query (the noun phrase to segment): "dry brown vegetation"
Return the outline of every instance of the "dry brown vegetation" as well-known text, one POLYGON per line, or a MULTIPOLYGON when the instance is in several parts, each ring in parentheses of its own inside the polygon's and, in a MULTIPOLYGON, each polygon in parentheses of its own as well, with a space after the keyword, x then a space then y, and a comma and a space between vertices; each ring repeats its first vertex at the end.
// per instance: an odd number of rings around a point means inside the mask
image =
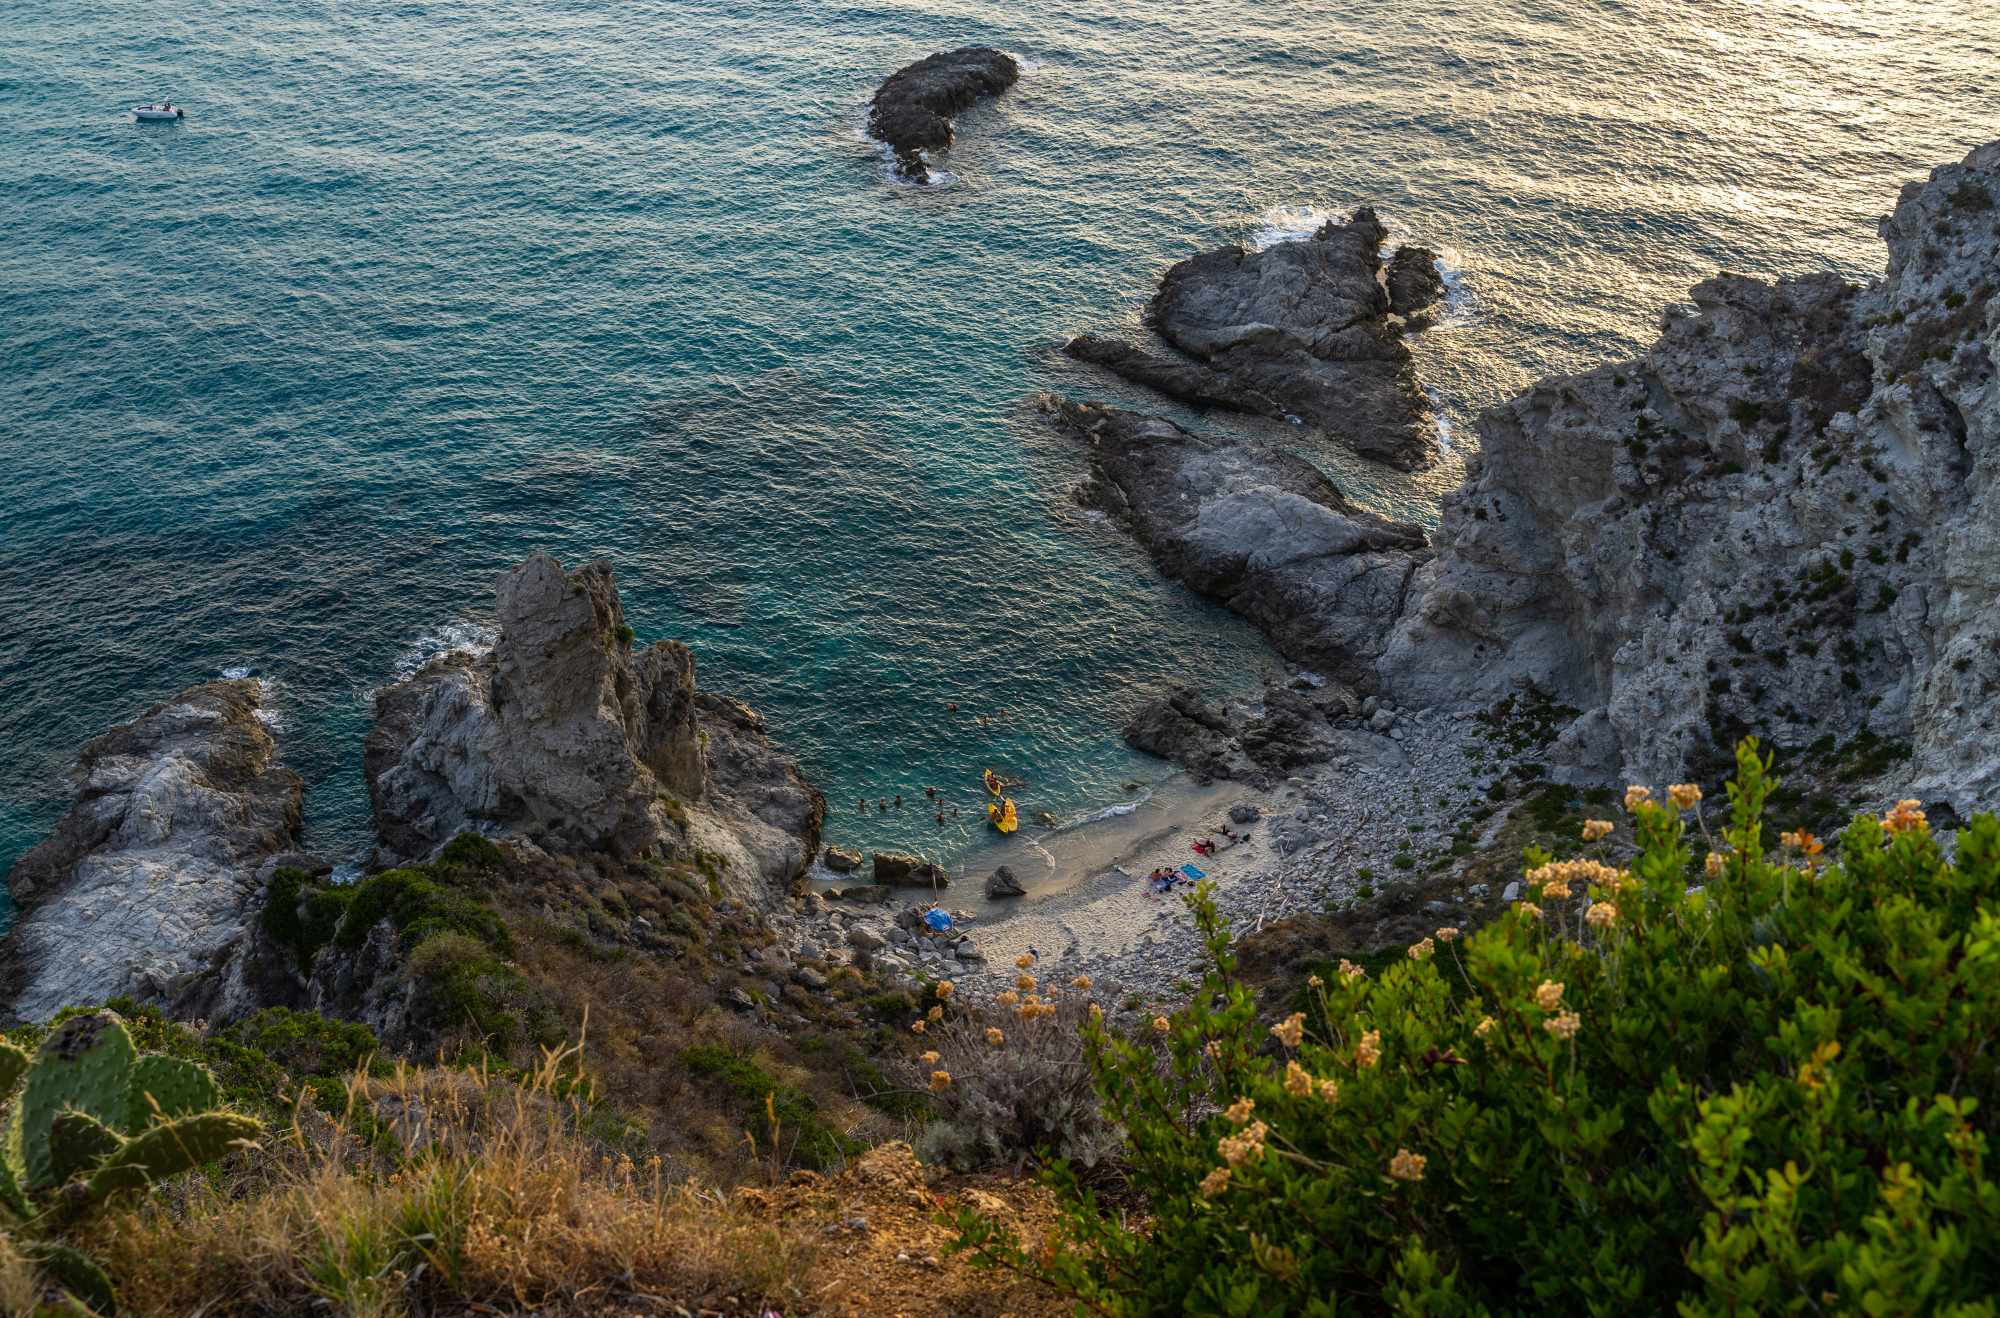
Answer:
MULTIPOLYGON (((302 1113, 296 1125, 222 1170, 101 1220, 85 1243, 116 1277, 126 1311, 151 1314, 259 1314, 322 1311, 358 1315, 533 1311, 545 1314, 705 1313, 1036 1314, 1060 1312, 1051 1299, 945 1257, 952 1231, 935 1219, 964 1203, 1007 1215, 1029 1232, 1046 1229, 1051 1205, 1039 1186, 998 1178, 933 1181, 903 1144, 870 1150, 837 1176, 769 1169, 764 1187, 724 1192, 669 1177, 661 1161, 610 1154, 582 1132, 590 1107, 573 1089, 576 1054, 560 1051, 519 1083, 467 1070, 401 1067, 387 1077, 356 1077, 347 1114, 302 1113)), ((0 1253, 0 1300, 10 1312, 32 1312, 33 1279, 10 1253, 0 1253)))

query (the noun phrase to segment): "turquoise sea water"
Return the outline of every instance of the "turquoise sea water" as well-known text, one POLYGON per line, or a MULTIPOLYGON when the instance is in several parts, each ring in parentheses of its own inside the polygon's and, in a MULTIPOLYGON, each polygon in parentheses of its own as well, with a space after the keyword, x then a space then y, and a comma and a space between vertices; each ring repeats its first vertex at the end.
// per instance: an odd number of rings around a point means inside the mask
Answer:
MULTIPOLYGON (((1877 267, 1873 224, 1902 182, 2000 132, 2000 21, 1987 0, 1695 0, 1295 3, 683 1, 225 0, 194 6, 11 0, 0 21, 0 868, 65 807, 64 765, 83 739, 193 681, 244 668, 271 679, 286 758, 306 776, 313 844, 352 856, 368 831, 359 759, 369 691, 488 608, 494 575, 535 547, 616 562, 637 633, 692 643, 706 683, 756 703, 835 803, 834 837, 961 852, 976 825, 854 815, 853 799, 948 784, 968 807, 985 764, 1029 777, 1025 809, 1077 813, 1120 799, 1121 783, 1156 771, 1121 747, 1115 727, 1147 686, 1168 675, 1222 682, 1266 657, 1246 628, 1160 579, 1122 536, 1076 515, 1066 497, 1083 464, 1033 413, 1042 390, 1161 405, 1059 359, 1053 346, 1083 328, 1131 328, 1160 267, 1191 252, 1373 201, 1396 231, 1446 249, 1458 284, 1451 323, 1425 337, 1421 364, 1467 446, 1473 412, 1538 376, 1641 346, 1662 306, 1718 266, 1762 273, 1877 267), (944 187, 897 187, 858 130, 875 81, 927 50, 977 40, 1014 51, 1028 70, 1013 93, 964 117, 944 187), (184 124, 135 126, 119 109, 165 93, 190 108, 184 124)), ((1413 480, 1313 451, 1348 489, 1391 513, 1429 519, 1458 465, 1413 480)))

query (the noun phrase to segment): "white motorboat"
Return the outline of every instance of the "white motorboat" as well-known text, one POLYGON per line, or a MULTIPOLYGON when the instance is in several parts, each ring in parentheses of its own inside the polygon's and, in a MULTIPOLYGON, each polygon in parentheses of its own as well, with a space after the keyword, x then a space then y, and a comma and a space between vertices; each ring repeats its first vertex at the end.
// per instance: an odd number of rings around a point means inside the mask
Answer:
POLYGON ((184 118, 184 109, 165 101, 155 104, 150 104, 133 107, 130 112, 138 122, 157 122, 172 121, 184 118))

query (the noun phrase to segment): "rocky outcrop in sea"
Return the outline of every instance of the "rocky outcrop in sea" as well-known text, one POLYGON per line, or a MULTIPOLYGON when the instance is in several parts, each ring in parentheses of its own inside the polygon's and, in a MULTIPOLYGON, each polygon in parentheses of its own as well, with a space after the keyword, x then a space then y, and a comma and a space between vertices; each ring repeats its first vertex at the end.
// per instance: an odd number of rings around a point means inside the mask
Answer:
POLYGON ((1249 412, 1302 425, 1361 455, 1407 471, 1433 465, 1439 456, 1436 421, 1402 336, 1407 322, 1443 297, 1434 254, 1419 248, 1400 248, 1386 268, 1380 251, 1387 232, 1372 209, 1362 208, 1346 223, 1329 222, 1308 237, 1276 243, 1260 252, 1227 247, 1181 261, 1166 272, 1148 310, 1148 322, 1180 358, 1104 336, 1082 335, 1067 344, 1067 353, 1191 405, 1249 412))
POLYGON ((895 154, 897 174, 911 182, 930 182, 930 166, 925 153, 946 150, 953 141, 952 117, 981 99, 996 96, 1019 80, 1019 64, 1004 52, 988 47, 966 47, 930 55, 900 70, 885 80, 871 101, 868 125, 870 135, 887 144, 895 154))
POLYGON ((280 763, 274 738, 259 717, 264 691, 255 679, 198 684, 86 744, 74 765, 75 801, 52 835, 21 857, 6 877, 19 916, 0 947, 0 1017, 42 1021, 64 1006, 122 994, 161 1001, 206 969, 238 940, 255 912, 272 869, 296 850, 301 822, 301 779, 280 763))
POLYGON ((567 573, 551 555, 536 554, 501 578, 496 590, 497 640, 489 653, 450 653, 379 693, 364 762, 385 864, 425 858, 463 831, 523 838, 551 854, 601 853, 620 860, 714 853, 747 900, 760 902, 804 869, 816 852, 825 803, 772 745, 760 717, 738 702, 697 690, 693 653, 674 640, 636 647, 609 564, 592 562, 567 573))
POLYGON ((1077 495, 1082 502, 1119 518, 1146 547, 1163 571, 1253 621, 1289 657, 1354 686, 1373 687, 1373 663, 1405 602, 1411 577, 1424 556, 1424 532, 1357 507, 1311 463, 1269 445, 1201 437, 1163 419, 1092 405, 1057 403, 1054 414, 1059 425, 1088 448, 1092 474, 1077 495))

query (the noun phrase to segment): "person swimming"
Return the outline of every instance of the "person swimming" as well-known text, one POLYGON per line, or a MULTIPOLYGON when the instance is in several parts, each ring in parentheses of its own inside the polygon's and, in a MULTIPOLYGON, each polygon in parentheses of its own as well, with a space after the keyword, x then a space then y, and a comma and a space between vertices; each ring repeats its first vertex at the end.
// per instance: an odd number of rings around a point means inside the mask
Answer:
POLYGON ((903 797, 898 793, 893 800, 893 807, 896 809, 901 809, 903 805, 903 797))

